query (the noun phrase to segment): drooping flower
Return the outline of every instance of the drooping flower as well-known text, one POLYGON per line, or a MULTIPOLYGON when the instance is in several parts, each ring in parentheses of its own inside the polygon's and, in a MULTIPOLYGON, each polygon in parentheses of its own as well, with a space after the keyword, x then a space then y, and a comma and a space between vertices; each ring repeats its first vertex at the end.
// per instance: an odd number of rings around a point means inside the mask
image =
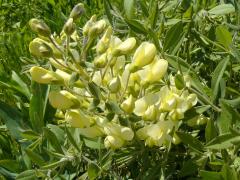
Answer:
POLYGON ((51 91, 49 94, 49 101, 51 105, 55 108, 62 110, 65 110, 71 108, 75 108, 79 107, 79 102, 76 96, 75 96, 69 92, 65 90, 60 90, 62 91, 51 91))
POLYGON ((30 73, 33 81, 43 84, 58 84, 64 82, 64 79, 56 73, 53 72, 45 69, 41 67, 35 66, 30 69, 30 73))
POLYGON ((130 72, 134 72, 149 64, 153 61, 155 56, 156 56, 156 48, 154 44, 147 42, 143 42, 137 49, 134 54, 133 58, 133 62, 131 63, 130 72))

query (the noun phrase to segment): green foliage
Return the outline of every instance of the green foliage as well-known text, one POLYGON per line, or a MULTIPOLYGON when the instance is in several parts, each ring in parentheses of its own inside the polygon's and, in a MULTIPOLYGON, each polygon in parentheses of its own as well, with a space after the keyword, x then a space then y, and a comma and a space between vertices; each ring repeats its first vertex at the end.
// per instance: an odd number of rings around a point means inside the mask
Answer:
MULTIPOLYGON (((240 116, 239 112, 240 96, 239 90, 240 82, 240 54, 239 49, 240 41, 239 37, 240 21, 240 3, 236 0, 223 1, 211 0, 170 0, 149 0, 105 0, 83 1, 86 8, 86 14, 76 22, 78 27, 82 27, 92 14, 107 18, 116 35, 125 39, 130 36, 135 36, 139 42, 144 41, 153 41, 161 57, 167 60, 170 66, 169 73, 177 74, 175 83, 178 89, 186 88, 191 92, 197 94, 199 100, 196 108, 187 112, 176 134, 180 140, 180 144, 172 144, 166 147, 146 147, 143 142, 136 141, 132 144, 115 151, 105 149, 101 138, 87 138, 81 135, 80 129, 71 128, 62 123, 64 119, 60 114, 55 114, 56 110, 50 106, 47 96, 50 90, 57 87, 31 82, 27 71, 34 63, 46 67, 48 63, 29 55, 28 44, 36 35, 29 30, 28 21, 34 17, 44 19, 51 29, 59 34, 68 14, 78 1, 51 0, 45 1, 26 1, 22 0, 8 1, 2 0, 1 5, 0 16, 0 99, 0 178, 8 179, 115 179, 212 179, 237 180, 240 176, 239 150, 240 146, 240 116), (206 124, 197 122, 194 126, 188 126, 187 122, 199 116, 201 113, 206 117, 206 124), (182 75, 187 73, 191 78, 192 87, 186 87, 186 82, 182 75)), ((99 100, 103 98, 104 89, 91 82, 85 85, 95 100, 91 105, 93 112, 102 113, 98 108, 99 100)), ((122 114, 122 109, 115 103, 107 100, 104 105, 108 110, 107 119, 113 119, 113 114, 122 114)), ((90 46, 87 61, 92 61, 94 56, 90 46)), ((133 122, 139 117, 132 114, 126 117, 133 122)), ((156 89, 160 86, 156 85, 156 89)))

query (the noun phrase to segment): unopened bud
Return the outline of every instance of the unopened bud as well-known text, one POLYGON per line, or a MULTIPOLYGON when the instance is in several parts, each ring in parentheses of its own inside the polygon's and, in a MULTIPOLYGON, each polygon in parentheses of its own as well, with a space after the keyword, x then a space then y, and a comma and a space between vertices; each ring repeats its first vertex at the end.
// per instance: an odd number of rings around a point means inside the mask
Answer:
POLYGON ((94 62, 94 66, 98 68, 104 68, 106 66, 107 62, 107 54, 105 53, 95 58, 93 64, 94 62))
POLYGON ((97 18, 96 15, 93 15, 88 22, 84 25, 83 30, 83 35, 86 36, 88 35, 90 27, 92 27, 96 21, 97 18))
POLYGON ((49 27, 46 25, 44 21, 37 19, 34 18, 30 20, 29 23, 31 29, 38 34, 45 37, 49 37, 51 35, 51 31, 49 27))
POLYGON ((53 54, 53 52, 50 46, 43 40, 39 38, 35 38, 34 40, 30 42, 29 47, 29 49, 30 53, 38 57, 51 57, 53 54))
POLYGON ((206 117, 202 114, 200 114, 200 115, 193 118, 187 121, 187 125, 191 127, 198 126, 206 124, 209 119, 209 118, 206 117))
POLYGON ((80 104, 76 96, 73 95, 69 92, 65 90, 60 90, 62 91, 51 91, 49 94, 49 99, 50 103, 53 107, 61 110, 65 110, 71 108, 75 108, 79 107, 79 103, 80 104))
POLYGON ((96 22, 93 26, 89 28, 89 33, 87 34, 91 37, 96 36, 102 33, 106 27, 107 25, 106 21, 104 20, 100 20, 96 22))
POLYGON ((65 24, 63 28, 63 29, 66 34, 66 35, 70 36, 75 30, 75 26, 76 26, 74 22, 73 23, 73 18, 69 18, 65 24))
POLYGON ((136 39, 132 37, 133 38, 129 38, 127 39, 112 50, 114 51, 112 52, 113 56, 116 56, 125 55, 131 52, 134 48, 136 44, 136 39))
POLYGON ((131 113, 132 113, 135 107, 135 101, 132 95, 131 95, 124 101, 123 102, 121 105, 121 108, 126 112, 130 114, 131 113))
POLYGON ((40 67, 35 66, 30 69, 30 73, 33 81, 43 84, 51 84, 51 83, 55 84, 62 83, 64 80, 60 76, 53 72, 45 69, 41 67, 40 67))
POLYGON ((177 144, 181 143, 181 140, 176 133, 174 133, 173 138, 172 140, 173 144, 177 145, 177 144))
POLYGON ((74 19, 72 20, 75 20, 81 16, 85 11, 84 6, 85 5, 81 3, 77 3, 79 4, 75 5, 71 12, 69 17, 72 18, 74 19))
POLYGON ((113 78, 108 85, 108 87, 111 93, 116 93, 120 90, 121 86, 121 83, 119 77, 118 76, 114 78, 113 78))
POLYGON ((109 26, 103 36, 98 42, 96 46, 96 50, 98 54, 100 54, 104 53, 107 49, 109 45, 112 33, 112 28, 109 26))

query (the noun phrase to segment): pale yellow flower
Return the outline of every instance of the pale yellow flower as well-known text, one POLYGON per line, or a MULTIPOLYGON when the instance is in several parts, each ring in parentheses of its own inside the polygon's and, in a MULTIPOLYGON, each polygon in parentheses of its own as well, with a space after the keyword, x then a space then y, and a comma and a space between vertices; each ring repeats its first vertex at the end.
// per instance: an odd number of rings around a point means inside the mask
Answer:
POLYGON ((156 48, 154 44, 147 42, 143 42, 137 49, 134 54, 133 59, 133 61, 131 65, 130 71, 133 72, 140 69, 145 66, 149 64, 153 61, 155 56, 156 56, 156 48))
POLYGON ((53 72, 45 69, 41 67, 35 66, 30 69, 30 73, 33 81, 43 84, 48 84, 54 83, 56 84, 61 83, 65 80, 63 78, 56 73, 53 72))
POLYGON ((60 90, 62 91, 51 91, 49 94, 49 101, 51 105, 55 108, 63 110, 67 110, 66 109, 79 107, 79 102, 76 96, 75 96, 69 92, 65 90, 60 90))
POLYGON ((71 109, 72 110, 68 110, 65 114, 65 118, 67 122, 72 126, 70 127, 79 128, 85 128, 90 126, 91 122, 90 123, 90 118, 87 117, 81 110, 71 109))

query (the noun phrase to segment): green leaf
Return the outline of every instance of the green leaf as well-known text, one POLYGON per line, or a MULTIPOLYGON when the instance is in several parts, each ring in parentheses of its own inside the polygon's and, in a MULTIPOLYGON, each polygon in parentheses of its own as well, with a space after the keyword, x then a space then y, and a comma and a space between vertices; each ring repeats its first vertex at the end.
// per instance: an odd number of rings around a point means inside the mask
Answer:
POLYGON ((204 151, 204 147, 202 143, 196 138, 195 138, 189 134, 182 132, 176 132, 177 136, 181 139, 183 143, 188 145, 194 150, 197 152, 201 152, 200 153, 204 151))
POLYGON ((225 164, 222 168, 222 176, 223 176, 225 180, 239 180, 239 175, 238 177, 237 173, 234 168, 230 167, 229 165, 225 164))
POLYGON ((221 172, 214 172, 202 170, 200 170, 200 175, 202 178, 202 180, 223 180, 223 178, 221 174, 221 172))
POLYGON ((109 21, 112 26, 113 26, 113 19, 110 11, 111 11, 110 7, 111 7, 109 0, 105 0, 103 1, 104 5, 105 12, 109 21))
POLYGON ((124 0, 124 8, 127 19, 131 20, 134 16, 136 7, 135 2, 135 0, 124 0))
POLYGON ((63 151, 61 145, 58 140, 58 139, 54 133, 50 130, 47 128, 42 129, 44 130, 44 135, 49 141, 52 146, 58 153, 62 153, 63 155, 63 151))
POLYGON ((0 86, 3 86, 5 88, 10 89, 17 93, 21 93, 19 94, 23 95, 28 98, 28 100, 30 99, 30 95, 31 95, 27 85, 26 84, 17 74, 16 72, 12 71, 12 74, 11 79, 8 78, 4 75, 0 75, 0 86))
POLYGON ((233 127, 234 124, 236 124, 236 121, 240 119, 240 115, 232 106, 228 104, 223 100, 220 101, 222 111, 221 112, 220 116, 217 121, 218 126, 219 128, 220 134, 221 134, 225 133, 230 132, 230 128, 233 127))
POLYGON ((239 108, 240 106, 239 107, 240 103, 240 97, 237 97, 237 98, 229 100, 225 99, 224 98, 224 102, 228 103, 229 104, 235 108, 239 108))
POLYGON ((12 71, 11 84, 15 86, 16 90, 17 90, 23 94, 24 94, 29 100, 31 95, 29 89, 27 85, 18 75, 15 71, 12 71))
POLYGON ((132 30, 137 33, 146 35, 147 34, 147 30, 145 28, 139 21, 135 20, 131 20, 125 19, 126 24, 127 23, 131 30, 132 30))
POLYGON ((32 96, 30 102, 30 106, 29 111, 30 119, 33 129, 37 131, 37 132, 41 132, 42 130, 42 126, 43 128, 45 124, 44 119, 46 108, 46 107, 48 100, 49 86, 47 85, 39 84, 35 82, 32 82, 32 88, 31 86, 32 92, 32 96))
POLYGON ((33 180, 37 179, 36 172, 36 170, 27 170, 23 172, 18 175, 17 174, 16 180, 33 180))
POLYGON ((50 130, 51 131, 55 134, 59 142, 62 144, 64 143, 65 135, 65 134, 64 130, 59 127, 59 126, 51 124, 48 124, 47 126, 50 130))
POLYGON ((123 112, 120 108, 118 104, 114 101, 109 100, 109 101, 105 103, 106 108, 111 112, 115 114, 122 114, 123 112))
POLYGON ((183 76, 181 74, 177 74, 175 77, 175 84, 178 90, 179 89, 180 90, 184 88, 185 86, 185 84, 183 76))
POLYGON ((98 177, 98 175, 100 171, 99 167, 94 163, 89 163, 88 168, 88 176, 90 180, 92 180, 98 177))
POLYGON ((102 143, 102 142, 98 140, 100 139, 89 139, 85 138, 83 139, 86 146, 92 149, 104 149, 105 147, 102 143))
POLYGON ((159 39, 157 35, 152 29, 148 29, 148 32, 154 43, 157 49, 157 50, 161 52, 161 47, 159 41, 159 39))
POLYGON ((142 10, 142 11, 147 18, 149 15, 147 6, 145 0, 140 0, 139 3, 142 10))
POLYGON ((220 25, 216 28, 215 32, 217 41, 222 44, 225 48, 229 49, 230 44, 231 46, 232 40, 232 36, 231 34, 225 26, 221 25, 220 25))
POLYGON ((180 172, 180 177, 184 177, 189 176, 195 174, 198 170, 198 166, 191 160, 187 160, 189 161, 184 162, 183 166, 180 172))
POLYGON ((168 54, 174 55, 178 50, 182 44, 182 42, 185 36, 183 30, 183 24, 182 22, 178 22, 178 23, 171 27, 167 32, 164 43, 164 51, 168 51, 170 53, 168 54))
POLYGON ((158 8, 158 1, 151 1, 150 7, 149 11, 151 12, 149 17, 149 21, 151 25, 151 29, 155 29, 157 21, 159 11, 158 8))
POLYGON ((8 159, 2 159, 4 160, 0 160, 0 166, 3 167, 8 170, 12 172, 18 172, 20 168, 19 165, 19 164, 16 160, 8 159))
POLYGON ((217 132, 216 128, 214 124, 214 122, 211 118, 210 120, 208 120, 205 130, 205 136, 206 142, 209 142, 210 141, 217 136, 217 132))
POLYGON ((29 140, 34 140, 39 138, 40 136, 41 135, 31 130, 23 130, 21 134, 22 137, 29 140))
POLYGON ((191 71, 192 73, 197 74, 193 71, 195 70, 185 61, 181 58, 173 55, 165 54, 166 59, 171 66, 178 70, 179 70, 179 66, 183 72, 187 72, 191 71))
POLYGON ((45 163, 44 159, 37 153, 36 153, 29 149, 25 149, 25 151, 28 156, 32 161, 34 163, 41 166, 45 163))
POLYGON ((7 104, 0 101, 0 117, 5 123, 7 127, 10 132, 11 135, 17 140, 21 139, 20 124, 21 120, 22 122, 22 117, 20 113, 15 109, 7 104))
POLYGON ((89 90, 94 97, 98 99, 101 99, 101 93, 100 89, 94 82, 90 82, 89 84, 88 82, 88 86, 89 90))
POLYGON ((233 146, 233 142, 240 141, 240 136, 237 136, 233 134, 229 133, 225 134, 223 134, 218 136, 209 142, 206 146, 206 148, 211 149, 216 149, 216 150, 229 148, 229 147, 233 146))
POLYGON ((229 60, 229 58, 224 58, 217 66, 214 71, 213 74, 211 82, 211 86, 213 94, 212 96, 212 100, 215 101, 218 96, 219 89, 221 78, 222 78, 225 71, 227 67, 229 60))
POLYGON ((77 144, 77 143, 73 137, 71 133, 72 132, 70 132, 68 127, 65 127, 65 130, 67 134, 67 137, 69 141, 78 151, 79 152, 81 152, 80 148, 77 144))
POLYGON ((208 14, 217 15, 223 15, 235 12, 235 9, 233 5, 231 4, 221 4, 217 6, 208 11, 210 13, 208 14))

